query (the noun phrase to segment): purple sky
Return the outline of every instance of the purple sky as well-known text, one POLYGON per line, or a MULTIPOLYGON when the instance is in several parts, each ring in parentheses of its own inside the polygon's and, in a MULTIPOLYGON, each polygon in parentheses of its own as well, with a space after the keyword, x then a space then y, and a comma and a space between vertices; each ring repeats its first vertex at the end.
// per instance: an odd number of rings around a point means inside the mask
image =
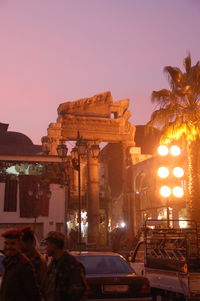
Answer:
POLYGON ((153 109, 150 100, 151 91, 168 86, 166 77, 163 73, 163 67, 169 65, 182 67, 183 59, 190 50, 194 64, 200 57, 200 0, 194 0, 34 0, 0 0, 0 102, 1 106, 0 117, 0 122, 10 123, 9 130, 18 131, 28 135, 34 143, 39 143, 42 136, 46 135, 49 123, 56 122, 58 104, 111 90, 114 100, 129 98, 132 115, 131 121, 135 124, 145 124, 149 119, 153 109))

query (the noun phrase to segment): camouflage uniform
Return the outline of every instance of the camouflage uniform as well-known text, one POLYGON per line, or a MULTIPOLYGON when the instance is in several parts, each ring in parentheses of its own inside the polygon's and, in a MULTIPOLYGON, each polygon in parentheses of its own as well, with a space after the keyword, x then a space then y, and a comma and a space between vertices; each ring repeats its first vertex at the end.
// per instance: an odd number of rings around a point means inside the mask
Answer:
POLYGON ((85 277, 85 271, 83 265, 77 261, 75 257, 66 252, 64 252, 62 256, 57 260, 53 259, 48 269, 48 274, 47 278, 48 278, 46 290, 46 301, 78 301, 83 299, 84 293, 87 287, 85 277))
POLYGON ((3 301, 40 301, 41 299, 35 275, 33 269, 32 265, 29 259, 22 254, 18 253, 15 255, 10 257, 6 257, 3 262, 5 268, 2 281, 0 292, 0 300, 3 301))
POLYGON ((26 254, 26 255, 30 260, 34 268, 36 275, 37 280, 41 291, 42 295, 44 294, 45 280, 46 282, 47 272, 47 263, 44 257, 35 249, 34 249, 32 254, 26 254))

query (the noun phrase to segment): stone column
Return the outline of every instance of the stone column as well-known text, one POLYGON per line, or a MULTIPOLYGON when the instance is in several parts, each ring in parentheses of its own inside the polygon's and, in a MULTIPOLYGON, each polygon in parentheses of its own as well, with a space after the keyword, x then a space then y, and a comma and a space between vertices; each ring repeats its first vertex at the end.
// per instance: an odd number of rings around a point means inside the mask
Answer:
POLYGON ((123 204, 124 220, 126 224, 126 228, 127 238, 131 240, 133 236, 134 229, 133 228, 134 225, 133 220, 134 219, 133 212, 133 207, 132 200, 133 199, 128 196, 128 178, 129 176, 127 172, 128 167, 130 164, 130 148, 134 146, 134 142, 132 141, 122 141, 121 143, 123 158, 122 180, 123 185, 122 189, 123 197, 123 204))
POLYGON ((93 158, 92 155, 91 151, 88 151, 88 242, 91 247, 95 247, 98 246, 99 232, 99 159, 93 158))

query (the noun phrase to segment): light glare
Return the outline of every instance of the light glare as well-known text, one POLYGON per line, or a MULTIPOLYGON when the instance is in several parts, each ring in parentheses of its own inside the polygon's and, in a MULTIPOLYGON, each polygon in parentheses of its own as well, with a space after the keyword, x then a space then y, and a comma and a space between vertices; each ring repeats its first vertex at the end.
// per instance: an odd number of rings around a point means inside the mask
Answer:
POLYGON ((169 175, 169 169, 165 167, 164 168, 163 166, 159 168, 157 172, 159 177, 163 178, 167 178, 169 175))
POLYGON ((179 186, 175 186, 173 189, 173 195, 178 198, 180 198, 184 195, 183 188, 179 186))
POLYGON ((175 156, 179 156, 181 154, 181 150, 179 146, 175 145, 174 145, 170 147, 170 151, 171 155, 175 156))
POLYGON ((187 228, 188 224, 188 222, 183 220, 180 220, 179 223, 180 228, 187 228))
POLYGON ((123 228, 126 226, 125 222, 121 222, 120 226, 123 228))
POLYGON ((162 186, 160 189, 160 194, 164 197, 169 197, 171 194, 171 189, 167 186, 162 186))
POLYGON ((169 151, 168 147, 165 145, 160 145, 157 150, 159 155, 164 156, 168 155, 169 151))
POLYGON ((178 178, 179 178, 183 177, 184 173, 184 172, 183 168, 179 167, 175 167, 173 170, 173 175, 178 178))

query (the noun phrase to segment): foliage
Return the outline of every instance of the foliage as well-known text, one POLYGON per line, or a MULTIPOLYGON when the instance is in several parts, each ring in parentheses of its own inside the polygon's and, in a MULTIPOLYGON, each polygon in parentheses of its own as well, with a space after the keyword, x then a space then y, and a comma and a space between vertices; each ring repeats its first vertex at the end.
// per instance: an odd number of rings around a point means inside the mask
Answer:
POLYGON ((196 141, 200 134, 200 64, 199 60, 193 67, 191 64, 191 58, 189 54, 184 60, 185 72, 182 72, 178 67, 165 66, 164 71, 168 76, 170 86, 170 90, 164 89, 152 92, 152 102, 156 104, 158 108, 152 113, 151 120, 147 123, 147 127, 155 127, 161 130, 163 134, 161 138, 161 143, 169 143, 174 140, 183 139, 189 141, 196 141))
POLYGON ((40 177, 43 182, 45 182, 57 184, 64 185, 66 181, 66 176, 65 170, 61 164, 57 163, 53 163, 45 165, 45 168, 43 172, 40 177))
POLYGON ((147 125, 147 128, 155 127, 161 130, 161 143, 169 144, 174 140, 181 140, 186 147, 187 151, 187 191, 188 195, 186 197, 188 213, 189 213, 190 217, 200 221, 200 196, 198 165, 198 142, 200 135, 200 63, 199 61, 194 65, 192 67, 190 54, 184 59, 184 69, 183 73, 178 67, 165 66, 164 71, 168 76, 170 88, 152 92, 152 102, 156 104, 157 108, 153 113, 150 120, 147 125))

